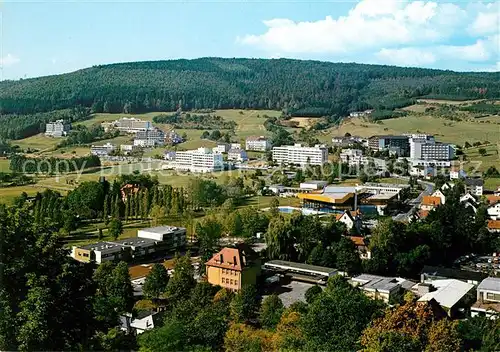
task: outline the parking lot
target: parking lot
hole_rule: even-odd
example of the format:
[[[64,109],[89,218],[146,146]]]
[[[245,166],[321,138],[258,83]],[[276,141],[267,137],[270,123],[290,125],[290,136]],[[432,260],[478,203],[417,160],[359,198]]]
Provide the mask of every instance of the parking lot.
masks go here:
[[[277,284],[269,289],[266,295],[264,295],[264,298],[269,295],[275,293],[279,296],[283,303],[285,307],[289,307],[293,303],[299,301],[305,302],[305,294],[308,289],[314,285],[314,284],[296,281],[291,281],[287,282],[284,282],[280,284]]]

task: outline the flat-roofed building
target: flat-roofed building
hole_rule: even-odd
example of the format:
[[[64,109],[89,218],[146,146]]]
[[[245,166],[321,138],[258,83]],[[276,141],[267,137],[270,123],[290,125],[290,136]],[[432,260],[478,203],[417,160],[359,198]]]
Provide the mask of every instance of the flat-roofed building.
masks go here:
[[[443,307],[450,317],[455,317],[459,315],[460,308],[466,308],[464,302],[467,296],[473,289],[475,285],[458,280],[452,279],[445,279],[443,280],[434,280],[429,288],[429,291],[419,298],[418,302],[425,302],[433,299],[442,307]],[[416,284],[417,288],[420,284]]]
[[[114,145],[110,143],[105,143],[107,144],[96,146],[98,145],[92,145],[91,148],[91,153],[92,155],[101,156],[107,156],[116,149],[115,145]]]
[[[351,166],[355,165],[359,165],[363,164],[363,151],[359,149],[343,149],[340,154],[340,158],[342,163],[347,164]]]
[[[134,146],[147,147],[152,147],[161,146],[165,144],[165,133],[161,130],[157,128],[150,128],[152,129],[142,130],[137,132],[134,141]]]
[[[140,131],[144,131],[154,128],[151,122],[142,120],[137,118],[131,118],[123,117],[113,122],[112,126],[120,131],[131,133],[136,133]],[[109,128],[110,126],[106,126]]]
[[[242,149],[230,149],[228,152],[228,160],[236,161],[239,162],[243,162],[248,160],[248,157],[246,151]]]
[[[329,278],[336,275],[343,275],[345,274],[333,268],[294,262],[279,260],[270,260],[264,264],[264,269],[286,275],[295,280],[312,282],[318,284],[326,284]]]
[[[386,135],[384,136],[373,136],[368,139],[368,144],[369,148],[373,150],[380,151],[389,150],[396,151],[398,155],[403,157],[410,155],[410,150],[409,137],[404,135],[400,136],[390,135]]]
[[[353,286],[358,287],[369,297],[373,299],[379,299],[387,303],[394,297],[403,290],[410,290],[415,284],[414,282],[402,278],[392,277],[386,277],[375,275],[363,274],[351,279],[350,282]]]
[[[45,134],[47,136],[58,138],[65,136],[66,136],[71,129],[71,124],[63,122],[65,121],[63,120],[58,120],[56,121],[47,123],[46,125]]]
[[[124,259],[128,259],[130,256],[130,248],[117,243],[109,242],[99,242],[97,243],[91,244],[83,246],[73,246],[71,256],[75,259],[79,261],[88,263],[92,261],[98,264],[100,264],[105,261],[111,261]]]
[[[300,182],[299,188],[302,190],[321,190],[325,188],[328,184],[328,182],[326,181],[316,180],[313,180],[309,181],[305,181],[301,183]]]
[[[175,152],[171,165],[175,169],[202,173],[220,171],[224,170],[224,163],[222,154],[215,152],[215,154],[211,148],[199,148],[196,150]]]
[[[214,285],[220,286],[230,290],[236,292],[246,285],[255,285],[261,272],[261,264],[259,256],[247,245],[243,243],[239,243],[232,247],[226,247],[212,257],[209,261],[205,263],[208,282]]]
[[[450,160],[454,158],[455,154],[455,150],[453,146],[449,144],[436,142],[432,137],[432,139],[426,138],[410,138],[410,159],[415,160]]]
[[[259,151],[264,152],[270,149],[272,145],[270,141],[267,137],[263,136],[250,136],[246,138],[245,145],[245,149],[248,151]]]
[[[171,226],[156,226],[158,227],[147,228],[138,230],[137,236],[141,238],[147,238],[162,242],[173,250],[184,247],[187,243],[186,232],[186,228]]]
[[[311,209],[326,212],[337,212],[345,210],[351,210],[354,205],[354,198],[357,191],[355,187],[345,187],[327,186],[320,192],[300,193],[296,196],[301,200],[303,208]]]
[[[310,165],[324,165],[328,160],[328,149],[323,145],[316,145],[313,147],[307,147],[300,144],[296,144],[292,146],[273,147],[272,152],[272,157],[274,162],[282,164],[297,165],[303,166]]]

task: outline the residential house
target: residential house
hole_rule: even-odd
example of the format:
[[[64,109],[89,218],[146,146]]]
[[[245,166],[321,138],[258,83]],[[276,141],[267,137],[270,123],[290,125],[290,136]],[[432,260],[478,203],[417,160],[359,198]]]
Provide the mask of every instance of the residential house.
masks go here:
[[[489,232],[496,233],[500,233],[500,220],[488,220],[487,223],[487,228]]]
[[[144,332],[163,325],[164,316],[164,312],[159,312],[147,310],[143,311],[139,311],[135,317],[132,317],[132,314],[128,314],[120,316],[120,328],[128,334],[138,335],[144,333]]]
[[[479,205],[475,197],[469,193],[466,193],[466,194],[460,197],[460,201],[466,208],[470,208],[474,213],[477,213],[477,208],[478,210]]]
[[[454,183],[448,182],[446,182],[439,188],[443,191],[451,189],[455,186]]]
[[[494,195],[500,197],[500,186],[498,186],[496,191],[494,191]]]
[[[441,199],[440,197],[428,196],[424,196],[420,205],[419,210],[419,217],[421,218],[425,218],[428,214],[431,211],[440,205],[441,205]]]
[[[479,284],[477,288],[477,300],[471,308],[471,316],[473,317],[477,315],[483,315],[490,318],[498,318],[500,315],[500,278],[488,277]]]
[[[432,283],[423,285],[419,284],[415,285],[412,290],[417,296],[422,293],[421,289],[422,287],[426,288],[426,292],[418,299],[418,302],[427,302],[434,299],[448,314],[452,318],[459,316],[461,309],[466,308],[468,299],[467,296],[472,294],[474,286],[473,284],[454,279],[442,279],[440,280],[433,280]]]
[[[367,259],[371,259],[371,252],[368,247],[367,240],[366,238],[359,236],[350,236],[351,241],[355,244],[356,247],[361,259],[363,260]]]
[[[435,197],[437,197],[441,199],[441,204],[445,204],[446,200],[446,196],[444,195],[443,191],[442,191],[438,189],[439,190],[437,190],[430,196]]]
[[[230,160],[240,162],[244,162],[248,160],[248,157],[246,151],[242,149],[230,149],[228,152],[228,160]]]
[[[259,151],[264,152],[270,149],[272,145],[269,139],[263,136],[251,136],[246,138],[245,148],[246,150]]]
[[[482,179],[478,178],[466,178],[464,184],[465,182],[465,188],[466,192],[470,192],[473,195],[478,196],[482,196],[483,194],[484,181]]]
[[[402,278],[388,277],[367,274],[363,274],[351,279],[350,282],[353,286],[359,287],[368,297],[375,299],[379,299],[387,303],[403,290],[409,290],[416,284],[413,282]]]
[[[488,205],[487,210],[488,216],[493,220],[500,220],[500,200],[496,201],[494,201]]]
[[[336,215],[336,221],[344,223],[349,231],[354,228],[358,231],[360,231],[362,225],[362,221],[360,212],[358,211],[347,211],[347,210],[342,213]]]
[[[467,178],[467,175],[465,171],[461,168],[452,167],[450,170],[449,176],[450,180],[454,180],[463,179]]]
[[[205,263],[207,279],[210,284],[220,286],[235,292],[239,291],[244,285],[254,285],[257,281],[257,279],[261,272],[261,261],[257,254],[247,245],[243,243],[239,243],[232,247],[226,247],[212,257],[209,261]]]

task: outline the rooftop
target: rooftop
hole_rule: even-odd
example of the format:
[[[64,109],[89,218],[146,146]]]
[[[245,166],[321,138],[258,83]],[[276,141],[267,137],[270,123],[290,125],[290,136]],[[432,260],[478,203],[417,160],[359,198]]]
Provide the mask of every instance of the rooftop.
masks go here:
[[[111,242],[98,242],[96,243],[87,245],[79,247],[78,248],[103,252],[110,252],[119,250],[123,248],[124,246],[120,244]]]
[[[337,271],[336,269],[325,267],[301,263],[279,260],[272,260],[265,263],[265,267],[272,267],[287,270],[294,270],[308,272],[314,274],[325,275],[330,275],[336,273]]]
[[[406,280],[401,278],[387,277],[367,274],[363,274],[356,277],[352,278],[352,281],[361,285],[363,290],[370,290],[389,293],[396,289],[403,286],[402,285]]]
[[[268,139],[264,136],[250,136],[246,138],[246,141],[263,141]]]
[[[438,290],[431,292],[427,293],[421,297],[418,301],[428,301],[432,299],[436,300],[442,307],[450,308],[456,305],[475,285],[458,280],[452,279],[445,279],[443,280],[436,280],[431,283]]]
[[[131,237],[133,238],[128,238],[114,241],[109,243],[115,243],[126,246],[136,246],[152,244],[156,243],[157,241],[152,239],[136,237]]]
[[[367,187],[367,188],[371,187],[384,188],[397,188],[399,189],[408,188],[411,186],[408,184],[400,184],[380,183],[372,182],[368,182],[363,184],[363,187]]]
[[[364,237],[356,236],[349,236],[349,237],[353,243],[357,246],[366,246],[365,238]]]
[[[466,178],[465,180],[465,184],[469,186],[482,186],[484,185],[484,181],[482,179],[478,178]]]
[[[489,277],[485,279],[478,285],[478,289],[485,290],[493,291],[497,291],[500,292],[500,278]]]
[[[147,232],[160,234],[171,233],[180,230],[185,230],[185,228],[176,227],[174,226],[156,226],[158,227],[145,228],[138,230],[141,231],[145,231]]]
[[[232,247],[226,247],[214,255],[209,261],[205,263],[208,266],[213,266],[221,268],[225,268],[240,271],[244,270],[245,267],[250,266],[252,262],[258,258],[256,252],[247,245],[243,243],[239,243]]]
[[[440,197],[432,196],[424,196],[421,203],[423,205],[429,205],[436,206],[441,204],[441,199]]]
[[[488,220],[487,224],[487,228],[491,230],[500,230],[500,220]]]
[[[488,275],[484,273],[457,269],[440,267],[430,266],[424,266],[424,267],[421,273],[428,277],[432,277],[439,278],[439,277],[456,279],[464,281],[472,280],[475,281],[480,281],[486,278]]]
[[[312,180],[308,181],[305,181],[300,184],[307,184],[322,185],[327,184],[327,181],[317,180]]]

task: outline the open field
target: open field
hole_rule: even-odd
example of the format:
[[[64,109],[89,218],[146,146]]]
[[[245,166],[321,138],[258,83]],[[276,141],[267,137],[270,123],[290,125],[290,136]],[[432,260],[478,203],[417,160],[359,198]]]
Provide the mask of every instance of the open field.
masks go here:
[[[19,196],[25,191],[29,196],[34,196],[38,192],[42,192],[47,188],[36,184],[32,185],[20,186],[12,187],[0,188],[0,203],[7,204],[11,204],[15,198]]]
[[[10,172],[10,164],[9,160],[5,159],[0,159],[0,172],[5,172],[3,173]]]
[[[364,137],[369,137],[375,135],[384,135],[408,133],[426,133],[435,135],[438,141],[453,143],[459,145],[463,145],[467,140],[470,143],[477,141],[489,141],[493,143],[500,142],[500,125],[491,123],[484,123],[464,121],[451,121],[446,119],[426,116],[408,116],[399,118],[383,120],[378,123],[369,122],[358,118],[354,118],[347,120],[338,127],[329,130],[330,134],[319,136],[324,140],[333,136],[342,136],[347,133]]]
[[[500,178],[488,178],[483,181],[485,181],[484,185],[484,189],[488,190],[493,191],[499,188],[500,186]]]
[[[434,104],[455,105],[471,105],[469,104],[480,102],[485,100],[486,99],[468,100],[460,101],[454,100],[450,100],[430,99],[417,99],[417,102],[430,103]]]
[[[55,148],[57,144],[61,142],[65,138],[54,138],[46,136],[42,133],[20,140],[12,141],[12,145],[18,145],[21,149],[25,150],[29,148],[34,149],[41,151]]]

